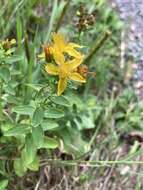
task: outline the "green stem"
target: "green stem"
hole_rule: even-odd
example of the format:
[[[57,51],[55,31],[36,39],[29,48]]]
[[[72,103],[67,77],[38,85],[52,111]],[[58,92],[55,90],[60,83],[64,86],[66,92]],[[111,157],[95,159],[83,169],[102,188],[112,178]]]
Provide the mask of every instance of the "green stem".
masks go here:
[[[62,11],[60,16],[58,20],[55,28],[55,32],[57,32],[61,25],[62,21],[67,9],[70,2],[70,0],[68,0],[65,4]]]
[[[138,161],[134,160],[136,161],[132,160],[131,161],[119,160],[113,160],[103,161],[99,160],[95,161],[85,161],[75,160],[71,161],[73,160],[70,161],[58,160],[49,159],[45,162],[41,163],[41,165],[52,164],[50,163],[55,164],[57,164],[71,166],[86,166],[90,167],[105,166],[111,166],[115,164],[126,164],[124,165],[128,164],[130,165],[134,164],[143,165],[143,161]]]
[[[103,45],[111,34],[111,32],[110,31],[106,31],[103,35],[91,49],[89,55],[85,58],[84,63],[84,64],[88,64],[91,59],[94,55]]]
[[[25,50],[28,64],[28,68],[27,79],[27,83],[30,84],[32,83],[32,76],[33,72],[32,74],[34,64],[35,62],[35,57],[34,46],[33,44],[29,44],[28,36],[26,34],[25,39]],[[32,92],[31,87],[30,89],[27,85],[26,90],[26,94],[27,94],[25,99],[26,103],[27,101],[31,95],[31,90]]]
[[[2,94],[2,86],[3,84],[1,80],[0,83],[0,119],[1,119],[3,114],[2,103],[2,98],[1,100]]]
[[[88,80],[87,81],[84,92],[84,98],[86,99],[88,95],[92,82],[92,79]]]
[[[101,128],[101,124],[100,122],[94,133],[89,143],[89,147],[91,147],[95,141],[99,131]]]
[[[29,35],[25,34],[25,39],[24,43],[26,56],[26,57],[29,65],[30,59],[30,53],[28,40],[28,36]]]
[[[55,16],[57,11],[58,1],[56,0],[54,0],[53,7],[50,20],[48,28],[48,31],[46,36],[45,41],[48,41],[50,35],[52,30],[55,19]]]

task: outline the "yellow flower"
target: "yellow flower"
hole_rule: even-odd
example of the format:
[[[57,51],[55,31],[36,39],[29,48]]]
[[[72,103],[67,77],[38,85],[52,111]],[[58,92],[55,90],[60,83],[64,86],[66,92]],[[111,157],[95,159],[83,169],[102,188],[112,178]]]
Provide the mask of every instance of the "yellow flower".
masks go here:
[[[12,45],[16,44],[16,40],[14,39],[8,40],[10,39],[6,39],[6,40],[1,42],[2,47],[6,50],[10,49]]]
[[[83,59],[83,55],[80,54],[80,58],[75,58],[71,60],[67,61],[66,62],[64,56],[61,56],[59,60],[57,60],[57,66],[53,64],[47,64],[45,67],[46,72],[52,75],[57,75],[59,76],[58,87],[58,91],[57,93],[59,97],[62,93],[63,93],[67,86],[67,80],[70,79],[79,82],[86,82],[85,78],[80,75],[77,71],[77,67],[82,63]]]
[[[12,47],[15,43],[16,45],[16,40],[14,39],[8,40],[10,39],[6,39],[6,40],[0,42],[0,48],[4,50],[5,51],[5,55],[11,55],[13,51]]]
[[[56,61],[60,61],[58,60],[63,59],[64,56],[63,53],[66,53],[71,56],[75,58],[80,58],[81,56],[80,52],[79,52],[74,48],[79,48],[83,47],[77,44],[73,43],[69,42],[71,43],[66,42],[63,35],[59,33],[54,33],[53,36],[53,43],[49,48],[51,55],[52,53],[55,60]]]
[[[80,58],[81,56],[80,52],[79,52],[74,48],[80,48],[84,47],[77,44],[69,42],[69,43],[65,41],[64,36],[60,33],[54,33],[52,37],[53,39],[53,43],[51,44],[47,44],[43,45],[44,52],[42,52],[39,56],[38,54],[38,58],[42,59],[46,59],[47,63],[48,62],[50,61],[46,58],[50,56],[47,55],[52,55],[55,61],[58,62],[62,59],[63,61],[64,57],[64,53],[66,53],[72,57],[75,58]]]

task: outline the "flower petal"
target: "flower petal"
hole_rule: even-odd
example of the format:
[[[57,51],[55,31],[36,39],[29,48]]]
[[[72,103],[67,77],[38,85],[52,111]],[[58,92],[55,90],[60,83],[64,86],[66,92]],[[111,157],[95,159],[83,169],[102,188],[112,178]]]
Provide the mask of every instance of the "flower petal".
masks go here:
[[[55,60],[55,62],[59,65],[60,65],[64,64],[65,60],[65,58],[63,54],[58,52],[54,52],[53,56]]]
[[[48,74],[54,75],[58,75],[58,67],[52,64],[48,64],[45,66],[45,70],[46,70]]]
[[[70,79],[78,82],[82,82],[85,83],[86,82],[85,78],[80,75],[79,73],[75,72],[74,72],[70,74],[69,77]]]
[[[59,96],[63,93],[67,86],[67,78],[60,78],[58,84],[58,93],[57,91],[58,96]]]
[[[85,46],[81,46],[75,43],[70,42],[69,44],[68,42],[68,46],[71,48],[81,48]]]
[[[83,61],[84,55],[79,55],[82,57],[74,59],[73,59],[69,61],[67,61],[67,64],[69,64],[69,70],[72,71],[78,67]]]
[[[66,44],[64,37],[61,33],[54,33],[52,37],[55,45],[60,49],[64,49]]]
[[[67,46],[64,51],[65,52],[69,54],[71,56],[76,58],[80,58],[81,57],[81,53],[76,50],[73,48],[69,46]]]
[[[51,53],[53,56],[55,61],[58,65],[62,65],[65,61],[65,58],[63,54],[61,54],[63,53],[59,51],[59,49],[54,46],[52,48],[52,46],[49,48]]]

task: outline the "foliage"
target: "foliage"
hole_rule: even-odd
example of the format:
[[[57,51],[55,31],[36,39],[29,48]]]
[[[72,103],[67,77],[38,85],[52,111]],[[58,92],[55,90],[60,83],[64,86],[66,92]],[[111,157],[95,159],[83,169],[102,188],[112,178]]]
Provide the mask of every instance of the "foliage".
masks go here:
[[[5,189],[16,175],[21,177],[31,170],[38,171],[41,165],[43,159],[51,160],[62,158],[55,152],[58,151],[62,154],[70,155],[73,160],[82,159],[94,149],[100,152],[100,148],[110,139],[111,145],[108,146],[112,151],[120,142],[120,135],[134,129],[138,130],[142,130],[142,103],[138,103],[132,88],[127,84],[126,89],[124,79],[125,71],[119,66],[120,60],[119,48],[120,42],[119,38],[122,25],[115,13],[109,8],[104,0],[93,0],[87,1],[83,0],[75,1],[67,1],[23,0],[13,0],[11,1],[0,1],[1,8],[0,13],[0,29],[1,33],[0,54],[0,136],[0,176],[2,180],[0,182],[0,189]],[[86,74],[86,84],[82,85],[68,80],[67,88],[61,96],[57,96],[57,76],[51,76],[46,72],[45,67],[47,60],[41,59],[39,55],[42,51],[41,44],[46,44],[51,42],[51,33],[59,31],[71,41],[83,46],[81,52],[86,55],[85,59],[82,63],[86,64],[86,70],[81,74]],[[108,137],[100,145],[96,143],[96,138],[103,130],[107,131]],[[16,44],[12,43],[11,39],[16,39]],[[82,24],[81,22],[83,14],[85,17]],[[82,175],[80,181],[84,180]],[[109,134],[113,134],[111,138]],[[9,40],[4,39],[9,38]]]

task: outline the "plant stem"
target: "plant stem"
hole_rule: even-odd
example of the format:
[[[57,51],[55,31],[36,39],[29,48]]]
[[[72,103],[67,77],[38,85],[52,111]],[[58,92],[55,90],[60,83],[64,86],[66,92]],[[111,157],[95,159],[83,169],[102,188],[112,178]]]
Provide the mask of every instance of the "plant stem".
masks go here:
[[[101,124],[100,122],[94,133],[89,143],[89,147],[91,147],[96,139],[97,136],[99,131],[101,128]]]
[[[2,98],[1,100],[2,94],[2,84],[3,86],[2,81],[0,81],[0,119],[1,119],[3,114],[2,105]]]
[[[128,165],[136,164],[143,165],[143,161],[129,160],[130,161],[122,160],[111,160],[103,161],[99,160],[95,161],[90,161],[74,160],[67,160],[69,161],[59,160],[49,159],[45,162],[41,163],[42,167],[43,165],[52,164],[50,163],[55,164],[63,165],[72,166],[85,166],[92,167],[105,166],[103,167],[107,166],[111,167],[112,165],[117,164],[130,164]]]
[[[111,34],[111,32],[110,31],[106,31],[103,35],[97,42],[98,43],[94,43],[96,44],[90,49],[90,51],[89,55],[85,58],[84,63],[84,64],[88,64],[89,63],[91,59],[94,55],[103,45]]]
[[[55,32],[57,32],[61,25],[62,21],[67,9],[70,2],[70,0],[68,0],[65,4],[62,11],[60,16],[58,20],[55,28]]]
[[[26,56],[28,63],[29,65],[30,59],[30,53],[28,40],[28,36],[29,35],[25,34],[25,38],[24,43]]]
[[[27,83],[30,84],[32,83],[32,76],[33,72],[32,74],[34,64],[35,62],[35,51],[34,44],[29,44],[28,36],[26,34],[25,39],[25,51],[28,64],[27,80]],[[27,85],[26,90],[27,95],[25,100],[27,103],[27,101],[31,95],[31,90],[32,92],[31,87],[30,89]]]
[[[50,35],[52,30],[55,19],[55,15],[57,11],[58,1],[56,0],[54,0],[52,11],[50,20],[48,28],[48,31],[46,36],[45,41],[48,41]]]

